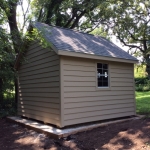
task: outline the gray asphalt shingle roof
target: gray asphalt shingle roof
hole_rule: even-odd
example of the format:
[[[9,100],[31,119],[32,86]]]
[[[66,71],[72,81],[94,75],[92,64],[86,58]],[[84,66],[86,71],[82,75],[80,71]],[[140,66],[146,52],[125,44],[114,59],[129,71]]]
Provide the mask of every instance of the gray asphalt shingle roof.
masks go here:
[[[69,29],[58,27],[50,26],[46,24],[37,22],[32,22],[33,26],[44,33],[44,35],[47,41],[51,43],[59,50],[73,52],[89,54],[100,56],[110,57],[117,58],[127,59],[132,60],[137,60],[137,59],[126,52],[108,40],[104,38],[98,36],[94,36],[90,34],[80,32]]]

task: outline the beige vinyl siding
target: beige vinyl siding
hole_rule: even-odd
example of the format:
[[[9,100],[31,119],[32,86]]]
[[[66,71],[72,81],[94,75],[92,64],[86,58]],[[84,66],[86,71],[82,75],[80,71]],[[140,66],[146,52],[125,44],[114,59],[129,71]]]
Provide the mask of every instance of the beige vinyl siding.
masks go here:
[[[46,49],[41,47],[37,42],[33,42],[30,46],[25,55],[25,61],[20,65],[19,70],[19,91],[18,114],[22,116],[24,116],[42,121],[60,126],[61,126],[60,119],[60,61],[59,57],[54,51],[50,51],[50,49]]]
[[[61,72],[63,81],[61,81],[63,88],[63,104],[62,104],[64,108],[62,117],[64,121],[64,126],[76,124],[81,123],[101,120],[120,117],[135,115],[135,102],[134,95],[133,72],[133,64],[127,63],[122,63],[96,60],[80,58],[70,57],[65,57],[65,56],[61,58],[62,74]],[[109,64],[109,76],[110,88],[97,88],[97,65],[95,65],[100,62]]]

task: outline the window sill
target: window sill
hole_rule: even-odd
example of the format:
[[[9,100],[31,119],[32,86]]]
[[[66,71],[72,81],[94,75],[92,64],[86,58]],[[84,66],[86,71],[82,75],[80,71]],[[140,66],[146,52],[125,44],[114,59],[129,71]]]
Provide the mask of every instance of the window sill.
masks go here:
[[[104,91],[108,91],[111,90],[111,87],[96,87],[96,90],[102,91],[100,90]]]

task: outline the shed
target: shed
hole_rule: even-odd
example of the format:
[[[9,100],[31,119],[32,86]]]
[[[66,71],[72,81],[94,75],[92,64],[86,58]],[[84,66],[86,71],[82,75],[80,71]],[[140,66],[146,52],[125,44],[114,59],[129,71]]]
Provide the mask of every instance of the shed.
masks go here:
[[[136,115],[134,79],[134,65],[137,61],[137,59],[127,53],[105,38],[84,33],[69,29],[47,25],[43,23],[36,22],[31,25],[40,31],[44,30],[44,38],[51,44],[51,48],[42,48],[38,42],[31,43],[25,54],[26,61],[19,65],[20,60],[19,56],[16,62],[16,66],[18,69],[19,78],[18,79],[19,88],[18,90],[19,94],[18,101],[18,115],[24,116],[62,127],[77,124],[109,119],[129,116]]]

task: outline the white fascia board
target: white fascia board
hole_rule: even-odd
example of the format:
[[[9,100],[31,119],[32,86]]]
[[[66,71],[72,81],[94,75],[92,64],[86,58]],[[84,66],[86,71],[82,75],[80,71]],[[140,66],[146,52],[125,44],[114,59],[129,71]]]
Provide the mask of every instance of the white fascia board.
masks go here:
[[[113,61],[118,62],[133,63],[138,63],[138,60],[134,60],[119,58],[115,58],[111,57],[101,56],[91,54],[87,54],[75,52],[64,51],[62,50],[58,50],[57,53],[58,55],[67,56],[77,57],[84,58],[94,59],[101,60]]]

